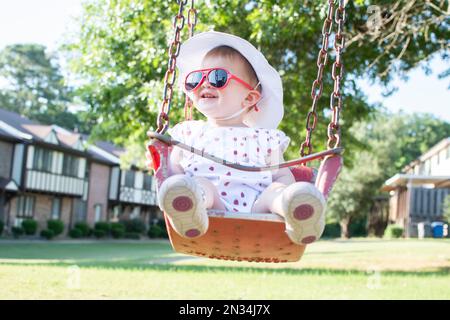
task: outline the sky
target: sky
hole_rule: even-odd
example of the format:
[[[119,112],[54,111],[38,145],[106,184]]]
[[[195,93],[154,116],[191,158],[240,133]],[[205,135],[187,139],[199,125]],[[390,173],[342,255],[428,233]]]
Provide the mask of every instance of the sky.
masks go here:
[[[17,43],[27,43],[31,42],[45,45],[51,50],[56,50],[63,41],[69,30],[74,30],[74,18],[80,14],[82,0],[0,0],[0,49],[7,45]],[[408,73],[409,80],[405,81],[397,78],[391,83],[399,89],[389,97],[383,97],[382,93],[385,89],[364,79],[358,82],[362,91],[366,94],[370,103],[381,102],[389,111],[396,112],[401,109],[407,113],[420,112],[429,112],[440,118],[450,122],[450,78],[438,79],[437,75],[448,68],[449,62],[445,62],[436,56],[430,63],[432,74],[428,75],[419,67]],[[347,57],[344,56],[344,64]]]

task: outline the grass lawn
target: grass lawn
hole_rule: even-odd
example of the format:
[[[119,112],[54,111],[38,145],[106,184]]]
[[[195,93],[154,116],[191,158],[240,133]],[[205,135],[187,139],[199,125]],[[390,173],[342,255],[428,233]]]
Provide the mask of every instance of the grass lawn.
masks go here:
[[[110,241],[98,242],[80,241],[44,242],[10,241],[0,240],[0,299],[450,299],[450,239],[401,240],[354,239],[350,240],[320,241],[308,247],[301,261],[295,263],[275,264],[234,262],[194,258],[174,253],[167,241]]]

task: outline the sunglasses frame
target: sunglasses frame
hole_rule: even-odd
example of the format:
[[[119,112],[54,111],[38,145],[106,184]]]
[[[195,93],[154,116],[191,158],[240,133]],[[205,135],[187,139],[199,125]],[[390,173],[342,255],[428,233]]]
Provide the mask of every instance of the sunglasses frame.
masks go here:
[[[238,77],[234,75],[226,69],[224,68],[209,68],[205,69],[202,69],[196,70],[189,72],[185,78],[184,85],[185,90],[189,91],[187,92],[192,92],[196,90],[202,85],[206,78],[209,84],[209,80],[208,78],[210,73],[215,70],[222,70],[226,72],[227,74],[227,79],[226,83],[222,86],[221,87],[217,87],[213,85],[210,83],[210,85],[216,89],[220,90],[223,89],[228,86],[229,82],[233,79],[239,82],[243,85],[250,90],[254,90],[255,88],[243,80]],[[192,89],[188,90],[186,87],[186,83],[187,79],[191,74],[196,72],[200,72],[202,73],[202,77],[198,84]]]

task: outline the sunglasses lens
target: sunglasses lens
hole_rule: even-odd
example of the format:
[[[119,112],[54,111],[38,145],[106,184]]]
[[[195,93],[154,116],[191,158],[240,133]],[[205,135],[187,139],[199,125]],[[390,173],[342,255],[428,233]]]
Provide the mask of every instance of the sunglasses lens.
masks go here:
[[[185,83],[185,89],[188,91],[190,91],[196,88],[200,82],[202,78],[202,72],[191,72],[187,77]]]
[[[226,71],[222,69],[215,69],[210,72],[208,76],[208,80],[211,85],[217,88],[219,88],[223,87],[226,83],[228,79],[228,76]]]

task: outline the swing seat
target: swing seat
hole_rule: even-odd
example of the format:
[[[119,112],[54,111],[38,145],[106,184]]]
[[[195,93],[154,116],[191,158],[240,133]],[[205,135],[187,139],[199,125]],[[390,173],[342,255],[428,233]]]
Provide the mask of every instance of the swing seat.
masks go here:
[[[281,216],[271,213],[248,213],[230,212],[215,210],[208,210],[209,222],[208,231],[200,237],[191,239],[180,236],[173,228],[166,214],[164,213],[169,239],[174,250],[180,253],[202,257],[226,260],[260,262],[294,262],[299,260],[307,246],[293,243],[285,232],[284,220]],[[314,183],[326,199],[342,167],[342,158],[339,154],[327,157],[323,160],[316,176],[315,170],[305,166],[299,166],[291,169],[297,181],[303,181]],[[169,168],[169,156],[173,147],[157,139],[152,139],[148,146],[149,151],[153,162],[152,167],[157,184],[158,191],[163,181],[172,175]]]

